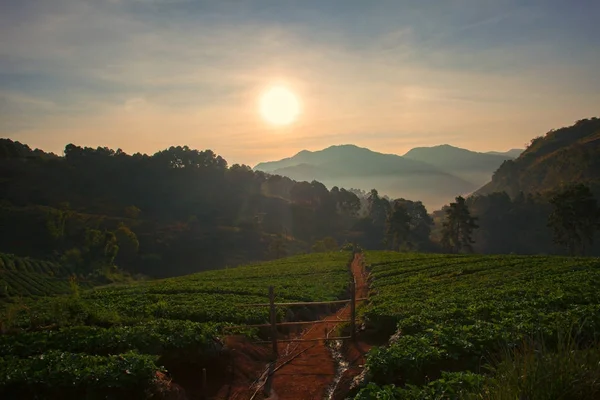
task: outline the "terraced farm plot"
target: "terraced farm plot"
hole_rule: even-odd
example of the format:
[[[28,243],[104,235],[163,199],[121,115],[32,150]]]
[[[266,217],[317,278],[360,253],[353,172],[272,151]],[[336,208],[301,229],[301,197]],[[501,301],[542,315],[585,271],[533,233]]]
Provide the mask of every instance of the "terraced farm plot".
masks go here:
[[[441,371],[475,371],[503,346],[516,346],[526,337],[544,337],[550,346],[559,333],[576,328],[580,338],[594,339],[600,328],[600,260],[596,258],[574,258],[530,256],[426,255],[386,252],[367,252],[366,258],[371,274],[371,302],[363,311],[364,316],[375,329],[392,336],[388,345],[371,350],[367,362],[368,380],[380,384],[423,384],[440,376]]]
[[[148,365],[153,365],[154,372],[162,372],[163,361],[194,363],[210,357],[219,347],[215,339],[224,324],[268,323],[268,310],[263,307],[242,307],[243,304],[268,303],[268,286],[274,286],[277,302],[300,301],[324,301],[347,297],[350,279],[348,265],[351,253],[339,253],[305,255],[264,263],[124,286],[109,287],[83,291],[77,296],[45,298],[25,302],[20,309],[13,303],[11,310],[11,333],[0,336],[0,352],[4,365],[18,366],[20,374],[12,374],[9,369],[0,369],[0,397],[12,395],[16,393],[58,393],[63,390],[76,396],[90,389],[118,384],[119,390],[110,393],[111,398],[130,397],[132,393],[145,393],[153,387],[156,374],[148,373]],[[118,380],[118,365],[123,365],[123,374],[141,374],[138,378]],[[85,368],[97,379],[89,382],[81,378],[81,368]],[[125,362],[121,364],[110,354],[123,354]],[[281,307],[278,311],[279,318],[284,318],[287,310]],[[75,382],[73,386],[62,385],[70,379]],[[65,364],[71,362],[77,367],[72,368]]]
[[[23,257],[0,253],[0,302],[6,301],[12,297],[29,297],[46,296],[58,294],[65,294],[70,292],[69,277],[69,270],[55,263]]]

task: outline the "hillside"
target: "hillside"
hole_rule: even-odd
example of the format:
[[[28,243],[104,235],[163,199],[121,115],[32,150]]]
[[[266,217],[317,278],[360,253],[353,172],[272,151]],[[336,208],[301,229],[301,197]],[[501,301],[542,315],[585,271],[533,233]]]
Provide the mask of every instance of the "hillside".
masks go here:
[[[284,177],[268,175],[239,164],[232,165],[210,150],[198,151],[185,146],[171,147],[153,154],[127,154],[119,149],[80,147],[69,143],[61,156],[30,149],[27,145],[7,139],[0,140],[0,251],[25,257],[64,262],[79,275],[95,273],[108,274],[115,265],[126,272],[154,277],[167,277],[279,257],[308,251],[315,242],[329,236],[343,244],[351,234],[355,241],[365,237],[366,232],[350,232],[359,220],[360,198],[346,190],[330,191],[318,182],[300,183]]]
[[[596,118],[579,120],[572,126],[549,131],[545,136],[533,139],[530,146],[515,160],[506,161],[494,174],[491,181],[475,193],[481,195],[504,191],[514,197],[521,191],[525,193],[548,192],[568,183],[582,183],[590,186],[596,194],[600,193],[600,119]]]
[[[255,166],[255,170],[286,176],[299,181],[308,181],[317,180],[330,187],[335,186],[351,187],[368,191],[374,188],[391,197],[401,197],[413,200],[420,200],[430,208],[439,207],[454,196],[471,192],[479,185],[447,172],[442,168],[423,161],[391,154],[380,153],[352,145],[333,146],[316,152],[302,151],[292,157],[277,161],[261,163]]]

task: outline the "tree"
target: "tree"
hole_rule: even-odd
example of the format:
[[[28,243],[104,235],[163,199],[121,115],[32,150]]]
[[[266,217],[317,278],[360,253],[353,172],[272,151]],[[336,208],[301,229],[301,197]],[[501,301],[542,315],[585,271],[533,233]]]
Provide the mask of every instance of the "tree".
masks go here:
[[[478,228],[476,222],[477,218],[472,217],[464,199],[462,196],[457,196],[455,202],[450,204],[445,210],[446,220],[443,224],[442,235],[442,245],[448,250],[454,253],[458,253],[464,250],[468,251],[472,251],[472,245],[474,242],[472,235],[474,229]]]
[[[135,233],[122,223],[114,233],[117,241],[118,249],[116,260],[118,264],[129,264],[134,263],[136,259],[138,254],[139,246],[139,242]]]
[[[86,265],[90,266],[92,270],[100,270],[106,267],[114,268],[114,260],[118,253],[119,248],[115,234],[108,231],[101,232],[103,231],[87,228],[85,234],[85,243],[83,255]]]
[[[426,249],[430,241],[431,228],[433,221],[422,202],[403,199],[398,199],[393,201],[388,214],[386,229],[386,234],[389,245],[394,249],[402,248],[411,250]]]
[[[69,268],[74,271],[78,271],[80,269],[84,262],[81,251],[77,248],[73,248],[68,250],[63,254],[61,258],[61,262]]]
[[[566,247],[570,255],[585,254],[586,244],[593,245],[594,235],[599,226],[599,214],[600,212],[597,201],[588,187],[582,184],[578,184],[569,186],[553,195],[550,200],[553,209],[548,219],[548,227],[552,228],[555,244]]]
[[[386,234],[389,246],[395,250],[399,250],[401,246],[407,243],[410,231],[410,217],[404,204],[399,201],[394,201],[386,222]]]
[[[141,212],[141,210],[137,207],[132,205],[130,206],[129,206],[124,209],[124,213],[127,218],[133,219],[137,219],[139,216]]]
[[[433,223],[432,217],[428,214],[427,210],[421,201],[413,201],[401,199],[399,201],[403,204],[407,211],[409,218],[409,230],[410,228],[408,243],[410,248],[420,250],[427,249],[431,242],[430,241],[431,230]]]
[[[344,189],[345,188],[340,189],[335,185],[330,192],[337,207],[338,212],[349,217],[356,217],[360,211],[361,205],[359,197],[355,194],[351,192]]]
[[[269,241],[268,252],[268,258],[273,259],[278,259],[287,256],[286,242],[286,238],[282,235],[277,235]]]
[[[366,216],[359,223],[356,228],[364,233],[364,238],[361,244],[365,247],[373,249],[380,249],[385,248],[386,236],[386,228],[387,218],[390,208],[389,201],[385,198],[379,196],[377,190],[372,189],[367,199]]]
[[[338,249],[338,244],[334,237],[330,237],[329,236],[319,241],[317,241],[313,244],[312,249],[313,252],[327,252],[334,251]]]
[[[374,225],[384,226],[386,222],[389,206],[389,202],[385,198],[381,198],[378,193],[377,189],[372,189],[367,199],[368,203],[368,215]]]

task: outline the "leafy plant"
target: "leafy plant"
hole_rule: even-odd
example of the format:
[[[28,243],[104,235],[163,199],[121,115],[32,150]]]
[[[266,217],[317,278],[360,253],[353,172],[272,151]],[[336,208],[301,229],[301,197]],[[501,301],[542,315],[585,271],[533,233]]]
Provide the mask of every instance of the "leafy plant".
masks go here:
[[[502,352],[504,348],[518,346],[526,337],[544,337],[544,342],[549,351],[560,347],[564,332],[576,331],[580,341],[591,343],[597,342],[600,329],[600,294],[597,289],[600,279],[600,260],[591,258],[546,257],[540,256],[497,256],[418,254],[401,254],[393,252],[368,252],[365,257],[370,264],[373,294],[363,313],[371,328],[391,336],[388,346],[372,349],[366,360],[367,377],[376,384],[426,385],[428,380],[440,377],[443,371],[479,371],[486,359]]]

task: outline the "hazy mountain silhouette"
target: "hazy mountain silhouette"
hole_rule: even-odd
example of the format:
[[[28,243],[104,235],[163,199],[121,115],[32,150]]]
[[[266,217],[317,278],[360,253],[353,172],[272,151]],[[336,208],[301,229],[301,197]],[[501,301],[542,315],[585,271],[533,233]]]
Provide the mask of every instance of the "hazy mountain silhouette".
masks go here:
[[[406,153],[404,157],[410,159],[427,163],[437,167],[441,170],[473,183],[477,186],[481,186],[490,180],[492,175],[505,160],[512,159],[515,157],[510,156],[476,152],[444,144],[432,147],[423,147],[415,148]]]
[[[514,148],[516,149],[511,149],[505,152],[491,151],[484,153],[487,154],[505,156],[513,158],[517,158],[521,155],[520,154],[524,152],[524,149],[518,149]]]
[[[391,196],[423,201],[431,209],[440,206],[457,195],[470,193],[491,177],[491,170],[487,169],[487,179],[481,182],[468,180],[453,174],[445,167],[409,157],[380,153],[352,145],[340,145],[313,152],[304,150],[291,157],[276,161],[260,163],[253,169],[289,177],[296,180],[305,181],[317,180],[328,186],[351,187],[367,190],[375,188],[381,193]],[[498,159],[494,169],[498,167],[504,159],[497,156],[486,155],[493,160]]]
[[[504,191],[514,197],[521,191],[525,193],[546,192],[556,189],[566,184],[575,183],[583,183],[591,187],[596,194],[600,196],[600,118],[592,118],[578,121],[572,126],[549,131],[545,136],[533,139],[530,146],[515,160],[505,162],[494,174],[491,181],[476,192],[476,194],[487,194]]]

